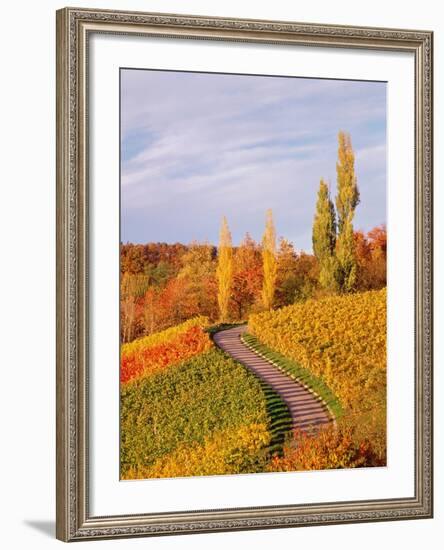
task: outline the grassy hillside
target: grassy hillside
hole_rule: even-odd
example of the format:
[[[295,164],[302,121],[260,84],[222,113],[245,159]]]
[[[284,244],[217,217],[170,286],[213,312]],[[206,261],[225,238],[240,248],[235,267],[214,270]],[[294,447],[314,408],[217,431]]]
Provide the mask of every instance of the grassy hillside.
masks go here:
[[[213,348],[175,366],[121,385],[121,477],[125,479],[149,477],[164,477],[255,472],[265,470],[272,446],[282,442],[283,432],[288,428],[289,412],[281,399],[243,367],[218,350]]]
[[[250,316],[248,327],[249,332],[267,347],[298,363],[301,367],[325,383],[338,398],[344,413],[340,426],[347,426],[355,439],[361,442],[368,440],[382,463],[385,459],[386,433],[386,289],[339,296],[332,296]]]

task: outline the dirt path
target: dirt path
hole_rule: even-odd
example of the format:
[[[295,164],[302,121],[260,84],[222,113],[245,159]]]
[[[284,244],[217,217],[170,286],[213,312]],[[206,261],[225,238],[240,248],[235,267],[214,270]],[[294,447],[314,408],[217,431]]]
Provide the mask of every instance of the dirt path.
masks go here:
[[[214,336],[215,343],[235,360],[241,363],[270,385],[281,397],[288,406],[292,419],[292,428],[307,429],[311,426],[318,426],[329,423],[331,420],[327,412],[319,400],[310,392],[300,384],[280,371],[272,364],[255,353],[244,345],[240,338],[241,334],[248,328],[244,325],[218,332]]]

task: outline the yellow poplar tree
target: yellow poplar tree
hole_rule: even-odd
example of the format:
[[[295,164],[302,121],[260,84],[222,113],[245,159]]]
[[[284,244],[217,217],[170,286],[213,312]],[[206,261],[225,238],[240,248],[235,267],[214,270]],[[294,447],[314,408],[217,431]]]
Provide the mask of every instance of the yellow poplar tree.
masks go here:
[[[340,131],[338,135],[338,161],[336,165],[337,173],[337,188],[336,205],[338,216],[338,234],[336,244],[336,255],[340,269],[340,287],[343,292],[349,292],[353,290],[356,284],[357,262],[355,256],[355,248],[353,226],[353,220],[356,206],[359,204],[360,199],[354,165],[355,161],[355,157],[351,142],[350,134]]]
[[[226,322],[228,319],[228,310],[231,293],[233,270],[233,262],[232,241],[226,217],[224,216],[222,221],[219,238],[218,259],[216,274],[218,285],[218,302],[221,322]]]
[[[262,299],[264,308],[268,310],[272,308],[275,293],[277,270],[276,247],[276,234],[273,219],[272,210],[268,209],[266,215],[266,222],[265,231],[262,240],[263,277]]]

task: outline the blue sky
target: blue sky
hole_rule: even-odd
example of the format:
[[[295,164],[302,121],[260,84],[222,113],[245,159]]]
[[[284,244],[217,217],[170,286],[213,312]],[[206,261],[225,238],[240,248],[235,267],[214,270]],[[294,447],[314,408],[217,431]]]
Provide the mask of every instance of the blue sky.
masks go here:
[[[276,77],[175,72],[123,69],[121,73],[121,241],[134,243],[207,241],[216,244],[222,215],[227,217],[234,244],[238,244],[247,231],[258,241],[262,237],[266,209],[272,208],[278,237],[284,236],[293,242],[297,250],[311,251],[311,229],[320,177],[330,182],[332,197],[336,190],[337,133],[340,129],[350,133],[355,154],[355,167],[361,196],[354,222],[355,229],[367,230],[386,221],[386,83]]]

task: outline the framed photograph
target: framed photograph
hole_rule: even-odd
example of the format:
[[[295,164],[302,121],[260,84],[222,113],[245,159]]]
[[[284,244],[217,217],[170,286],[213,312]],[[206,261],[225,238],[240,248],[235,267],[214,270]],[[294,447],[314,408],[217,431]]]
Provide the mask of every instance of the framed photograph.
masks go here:
[[[432,516],[432,31],[405,30],[67,8],[57,11],[57,537],[63,541],[423,518]]]

